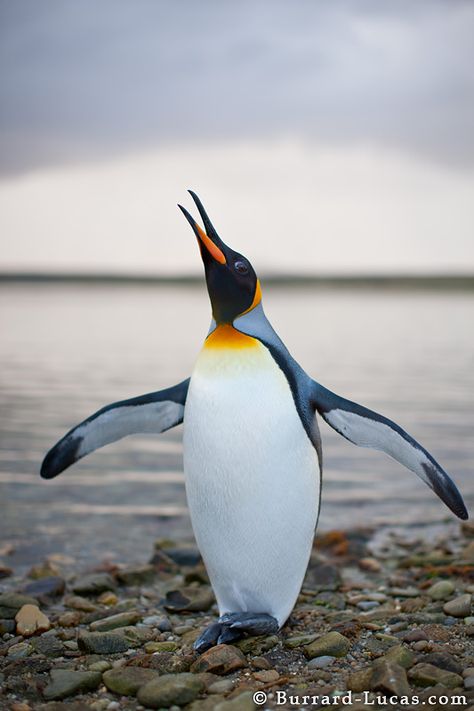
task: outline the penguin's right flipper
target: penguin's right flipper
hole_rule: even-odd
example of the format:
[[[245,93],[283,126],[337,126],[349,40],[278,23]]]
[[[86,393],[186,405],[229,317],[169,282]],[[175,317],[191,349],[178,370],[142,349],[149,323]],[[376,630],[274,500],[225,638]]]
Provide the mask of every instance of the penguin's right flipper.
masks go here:
[[[462,497],[454,482],[436,461],[431,454],[397,424],[385,417],[358,404],[337,395],[316,382],[312,381],[310,398],[313,406],[328,424],[338,433],[356,445],[383,451],[416,474],[430,487],[455,515],[464,520],[469,517]]]
[[[173,387],[107,405],[70,430],[47,454],[41,466],[41,476],[46,479],[54,478],[67,468],[91,452],[107,444],[111,443],[131,434],[144,433],[161,433],[183,422],[184,408],[190,380],[188,379]]]

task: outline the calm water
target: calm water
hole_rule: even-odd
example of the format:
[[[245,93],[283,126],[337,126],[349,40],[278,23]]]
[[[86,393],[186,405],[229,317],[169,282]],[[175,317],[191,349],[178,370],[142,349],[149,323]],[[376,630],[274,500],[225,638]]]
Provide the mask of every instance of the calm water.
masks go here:
[[[41,285],[5,285],[0,288],[0,400],[0,539],[14,543],[13,564],[28,564],[46,553],[60,552],[88,562],[105,558],[146,560],[155,537],[190,537],[182,470],[181,427],[160,436],[143,436],[125,439],[92,455],[53,481],[43,482],[37,473],[45,451],[70,427],[106,403],[175,384],[189,374],[209,323],[209,308],[204,287]],[[422,442],[454,477],[471,509],[474,503],[474,293],[347,291],[274,287],[264,293],[264,306],[273,324],[304,368],[324,385],[393,418]],[[404,525],[450,519],[449,512],[419,479],[382,454],[354,447],[321,422],[325,468],[320,529],[391,523]]]

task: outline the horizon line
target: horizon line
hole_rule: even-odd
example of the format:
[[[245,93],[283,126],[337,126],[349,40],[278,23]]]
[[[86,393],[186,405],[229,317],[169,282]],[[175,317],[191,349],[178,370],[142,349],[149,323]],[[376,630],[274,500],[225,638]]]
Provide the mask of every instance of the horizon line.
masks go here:
[[[389,274],[382,273],[356,274],[269,273],[261,277],[266,285],[285,286],[333,286],[362,287],[366,286],[391,288],[398,287],[460,289],[474,289],[474,273],[466,274],[438,273],[429,274],[423,273],[400,273]],[[177,274],[148,274],[93,272],[49,272],[27,271],[0,271],[0,283],[52,283],[119,285],[147,285],[162,286],[175,285],[194,286],[202,283],[204,279],[203,275],[189,273]]]

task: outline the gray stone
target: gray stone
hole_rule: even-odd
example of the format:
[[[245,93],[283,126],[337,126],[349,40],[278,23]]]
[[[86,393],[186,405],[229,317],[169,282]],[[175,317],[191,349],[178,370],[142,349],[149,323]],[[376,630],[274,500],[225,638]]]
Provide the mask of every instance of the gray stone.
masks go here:
[[[471,613],[472,599],[472,595],[466,594],[455,598],[446,603],[443,607],[444,612],[448,615],[458,618],[463,618],[469,616]]]
[[[146,629],[131,627],[125,627],[107,632],[81,632],[78,637],[78,645],[80,650],[89,654],[111,654],[124,652],[131,648],[139,646],[150,638],[151,634]]]
[[[103,592],[113,590],[116,588],[116,582],[108,573],[97,573],[95,574],[91,574],[85,575],[75,581],[72,587],[73,592],[79,595],[97,595]]]
[[[330,656],[326,655],[327,656],[322,656],[316,657],[309,661],[307,665],[308,668],[312,669],[316,668],[317,669],[321,669],[325,668],[329,666],[334,662],[335,658],[334,656]]]
[[[152,615],[144,618],[142,623],[148,626],[156,627],[159,631],[163,632],[172,631],[172,626],[168,618],[158,615]]]
[[[234,686],[234,682],[229,679],[221,679],[214,682],[207,689],[208,693],[213,694],[226,694],[233,690]]]
[[[156,576],[157,573],[153,565],[143,565],[122,569],[117,572],[117,578],[121,584],[131,586],[138,586],[147,583],[152,582]]]
[[[145,707],[154,709],[165,708],[175,705],[181,706],[192,702],[204,689],[204,684],[202,680],[194,674],[188,673],[180,673],[160,676],[144,685],[139,689],[137,697],[139,702]]]
[[[18,593],[4,593],[0,595],[0,618],[7,619],[13,619],[18,611],[25,605],[28,604],[37,606],[38,602],[36,598],[26,595]]]
[[[474,690],[474,676],[469,676],[464,679],[464,688],[469,691]]]
[[[159,672],[152,669],[131,666],[112,669],[105,671],[102,678],[105,685],[112,692],[125,696],[135,696],[140,688],[151,681],[159,677]]]
[[[427,595],[434,600],[445,600],[449,598],[454,593],[455,587],[451,581],[447,580],[440,580],[432,585],[427,591]]]
[[[317,592],[325,590],[333,591],[338,589],[341,584],[341,576],[338,568],[329,564],[323,563],[314,565],[310,564],[303,586],[303,588],[308,587]]]
[[[86,692],[95,690],[100,685],[102,677],[101,672],[85,671],[78,671],[66,669],[57,669],[51,671],[51,681],[46,687],[43,692],[44,696],[47,700],[59,700],[76,694],[80,692]]]
[[[124,612],[112,615],[102,619],[92,622],[90,626],[91,631],[99,631],[103,632],[112,630],[123,627],[134,625],[139,622],[142,616],[138,611],[131,611],[129,612]]]
[[[171,591],[166,594],[165,608],[171,611],[176,612],[188,611],[189,612],[207,611],[211,608],[215,601],[211,588],[200,587],[196,588],[189,587],[178,590]]]
[[[375,609],[379,607],[380,603],[376,601],[372,601],[366,600],[365,601],[361,601],[357,603],[357,607],[361,610],[365,612],[365,611],[369,611]]]
[[[348,639],[336,631],[332,631],[322,636],[304,648],[304,652],[307,657],[311,659],[315,657],[326,656],[341,657],[346,655],[350,649],[351,645]]]
[[[10,619],[0,619],[0,635],[7,634],[14,634],[16,628],[16,624],[14,619]]]
[[[64,593],[65,587],[65,583],[64,579],[58,576],[49,576],[34,581],[23,588],[23,592],[35,598],[41,602],[47,601],[50,598],[60,597]]]
[[[56,636],[48,635],[43,635],[39,637],[30,639],[30,643],[37,652],[49,658],[52,658],[60,656],[64,653],[64,645]]]

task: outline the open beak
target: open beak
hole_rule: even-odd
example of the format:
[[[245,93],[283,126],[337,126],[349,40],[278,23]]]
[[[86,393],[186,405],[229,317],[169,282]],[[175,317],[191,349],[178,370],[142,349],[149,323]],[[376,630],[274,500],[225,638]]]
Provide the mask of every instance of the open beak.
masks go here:
[[[183,206],[179,205],[178,206],[190,224],[197,238],[201,248],[201,252],[203,255],[203,248],[216,261],[221,264],[226,264],[226,258],[222,248],[225,246],[213,226],[199,198],[193,191],[188,190],[193,199],[197,207],[204,224],[206,232],[198,225],[190,214]]]

